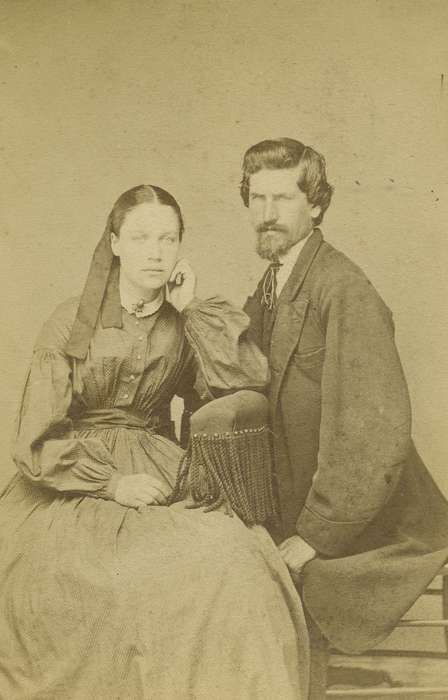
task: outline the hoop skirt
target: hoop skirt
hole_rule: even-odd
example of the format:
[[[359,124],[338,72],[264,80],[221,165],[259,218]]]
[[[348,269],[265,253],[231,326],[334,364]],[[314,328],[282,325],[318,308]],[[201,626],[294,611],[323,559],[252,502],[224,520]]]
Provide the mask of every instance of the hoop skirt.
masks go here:
[[[129,509],[112,500],[118,479],[122,474],[147,473],[173,486],[183,451],[167,436],[164,422],[171,397],[196,389],[203,397],[230,390],[262,387],[267,378],[265,360],[246,339],[247,317],[217,298],[206,302],[193,302],[181,316],[166,302],[154,316],[138,319],[122,310],[122,328],[97,327],[86,360],[72,360],[63,351],[77,308],[77,299],[62,304],[45,325],[37,342],[19,413],[14,453],[18,471],[0,498],[0,694],[1,700],[231,700],[296,700],[307,696],[309,651],[307,633],[300,601],[286,568],[264,527],[247,528],[237,516],[186,508],[185,503]]]

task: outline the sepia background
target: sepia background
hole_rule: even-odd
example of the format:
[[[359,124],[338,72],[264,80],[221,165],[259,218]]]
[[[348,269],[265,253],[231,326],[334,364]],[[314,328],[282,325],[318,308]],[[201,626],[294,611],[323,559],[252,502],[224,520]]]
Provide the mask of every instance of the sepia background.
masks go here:
[[[57,303],[81,290],[92,252],[114,200],[125,189],[144,182],[161,185],[174,193],[183,208],[187,226],[185,251],[198,271],[201,295],[221,292],[241,304],[254,286],[264,266],[253,253],[253,237],[238,192],[241,158],[246,147],[264,138],[289,135],[315,147],[326,156],[330,181],[335,185],[335,197],[322,225],[325,237],[361,265],[394,312],[398,345],[411,392],[416,443],[440,486],[448,495],[448,333],[447,314],[448,128],[448,2],[408,0],[236,1],[39,0],[0,1],[0,149],[2,169],[0,228],[2,297],[2,329],[0,415],[2,430],[0,488],[14,471],[8,457],[14,414],[36,333]]]

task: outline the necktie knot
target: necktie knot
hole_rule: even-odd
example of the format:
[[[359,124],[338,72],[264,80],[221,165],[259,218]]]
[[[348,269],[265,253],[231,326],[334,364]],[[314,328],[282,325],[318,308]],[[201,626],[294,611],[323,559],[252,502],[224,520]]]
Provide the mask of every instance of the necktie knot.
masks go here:
[[[281,266],[281,263],[277,261],[273,261],[268,268],[263,285],[263,303],[271,312],[275,305],[277,300],[276,288],[277,290],[277,273]]]

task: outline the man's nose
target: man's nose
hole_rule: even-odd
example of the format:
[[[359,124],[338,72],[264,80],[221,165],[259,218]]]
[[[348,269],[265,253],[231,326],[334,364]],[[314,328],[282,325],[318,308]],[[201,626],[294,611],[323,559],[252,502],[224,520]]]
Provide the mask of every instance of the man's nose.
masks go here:
[[[272,200],[268,199],[265,203],[263,215],[264,215],[264,222],[267,223],[276,222],[278,218],[278,211],[276,203]]]

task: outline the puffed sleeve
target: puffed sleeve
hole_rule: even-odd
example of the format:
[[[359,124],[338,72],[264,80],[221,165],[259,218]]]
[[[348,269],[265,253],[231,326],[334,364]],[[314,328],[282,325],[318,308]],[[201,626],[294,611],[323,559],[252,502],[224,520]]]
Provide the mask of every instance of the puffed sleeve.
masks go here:
[[[194,354],[198,370],[196,381],[197,392],[203,395],[205,387],[212,397],[242,389],[264,390],[269,377],[267,360],[248,335],[249,319],[245,312],[237,308],[220,297],[214,297],[205,301],[194,300],[182,311],[185,334]]]
[[[58,310],[45,325],[36,345],[24,389],[22,402],[17,419],[13,453],[14,460],[19,470],[30,480],[42,486],[61,492],[74,492],[109,499],[113,498],[118,474],[109,451],[99,438],[78,438],[74,434],[69,412],[72,400],[72,375],[71,362],[63,350],[66,309]]]
[[[350,280],[343,280],[332,287],[322,301],[323,313],[322,323],[326,326],[326,346],[322,380],[322,404],[318,463],[311,490],[297,523],[297,532],[318,551],[329,556],[343,556],[355,539],[378,514],[391,496],[399,481],[400,475],[411,445],[411,413],[407,388],[394,340],[394,329],[390,312],[368,281],[355,276]]]

